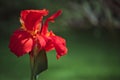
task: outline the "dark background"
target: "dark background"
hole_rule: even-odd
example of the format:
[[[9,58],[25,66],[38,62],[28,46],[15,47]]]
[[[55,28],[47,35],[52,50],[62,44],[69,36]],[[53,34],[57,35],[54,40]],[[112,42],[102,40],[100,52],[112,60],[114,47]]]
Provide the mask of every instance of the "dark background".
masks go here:
[[[48,70],[44,72],[39,76],[38,80],[120,80],[120,1],[118,0],[14,0],[10,1],[6,0],[0,0],[0,80],[30,80],[30,68],[29,55],[21,56],[23,57],[18,58],[12,53],[10,51],[8,47],[9,41],[9,39],[13,32],[20,27],[20,23],[19,21],[20,15],[20,11],[26,9],[47,9],[51,12],[49,13],[52,14],[58,10],[61,9],[63,10],[63,14],[57,19],[56,18],[56,23],[50,25],[49,29],[51,30],[58,35],[63,37],[67,40],[68,53],[66,56],[62,57],[58,60],[56,60],[56,56],[55,51],[48,52],[47,54],[48,58],[49,66]]]

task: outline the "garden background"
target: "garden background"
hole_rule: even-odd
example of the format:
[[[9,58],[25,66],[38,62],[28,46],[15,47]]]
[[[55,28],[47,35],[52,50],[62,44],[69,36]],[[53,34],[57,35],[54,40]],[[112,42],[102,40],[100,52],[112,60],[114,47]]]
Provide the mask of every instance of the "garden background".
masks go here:
[[[10,1],[6,0],[0,0],[0,80],[29,80],[30,78],[30,68],[29,55],[26,55],[19,58],[14,55],[15,54],[11,53],[8,47],[10,37],[14,31],[20,27],[20,23],[19,21],[20,15],[20,11],[26,9],[41,9],[45,8],[49,10],[51,15],[52,14],[58,10],[61,9],[63,10],[63,14],[57,19],[56,18],[56,23],[50,25],[49,29],[52,29],[56,34],[61,36],[65,38],[67,42],[68,52],[67,56],[62,57],[58,60],[56,60],[55,51],[52,51],[48,53],[47,54],[49,66],[48,64],[48,70],[44,72],[39,76],[38,80],[120,80],[120,1],[118,0],[14,0]]]

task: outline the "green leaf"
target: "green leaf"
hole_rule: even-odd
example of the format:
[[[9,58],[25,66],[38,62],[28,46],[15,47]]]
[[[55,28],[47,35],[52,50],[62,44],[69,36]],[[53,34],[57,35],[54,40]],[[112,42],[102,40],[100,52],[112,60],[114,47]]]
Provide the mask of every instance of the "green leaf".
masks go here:
[[[37,75],[42,72],[48,68],[47,58],[46,53],[43,49],[41,52],[40,50],[40,53],[35,57],[35,61],[34,68],[35,75]]]
[[[32,72],[31,76],[31,80],[36,80],[36,76],[47,69],[48,67],[47,57],[46,54],[45,50],[41,50],[40,52],[36,53],[34,52],[38,52],[36,51],[33,52],[35,53],[31,53],[36,55],[29,55],[31,56],[30,60],[31,58],[31,72]]]

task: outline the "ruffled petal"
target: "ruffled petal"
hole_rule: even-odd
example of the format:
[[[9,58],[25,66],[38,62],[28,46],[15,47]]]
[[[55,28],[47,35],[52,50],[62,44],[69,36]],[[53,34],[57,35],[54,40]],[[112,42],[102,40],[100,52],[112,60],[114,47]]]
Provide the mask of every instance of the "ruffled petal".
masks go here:
[[[48,51],[50,51],[54,49],[54,45],[50,39],[46,42],[48,43],[46,45],[48,46],[45,46],[45,50]]]
[[[16,30],[13,34],[10,39],[9,47],[12,52],[17,56],[18,56],[18,57],[30,52],[32,49],[34,44],[33,39],[31,35],[25,31],[21,30]]]
[[[45,49],[46,51],[50,51],[54,49],[54,45],[52,39],[50,37],[46,37],[46,44]]]
[[[58,36],[51,36],[51,37],[53,41],[54,46],[57,53],[57,59],[59,59],[59,58],[67,53],[66,43],[65,39],[62,38]]]
[[[54,14],[48,18],[46,20],[44,24],[43,25],[42,29],[41,34],[46,34],[48,31],[48,23],[50,22],[54,22],[55,17],[56,19],[60,14],[61,16],[62,11],[60,10],[58,11]]]
[[[38,43],[38,47],[40,50],[44,48],[46,44],[46,42],[43,36],[42,36],[38,34],[37,37]]]
[[[41,24],[43,16],[46,16],[48,13],[48,11],[44,9],[42,10],[23,10],[21,13],[21,19],[24,23],[26,29],[30,31],[40,30],[41,28],[40,27],[42,23]]]

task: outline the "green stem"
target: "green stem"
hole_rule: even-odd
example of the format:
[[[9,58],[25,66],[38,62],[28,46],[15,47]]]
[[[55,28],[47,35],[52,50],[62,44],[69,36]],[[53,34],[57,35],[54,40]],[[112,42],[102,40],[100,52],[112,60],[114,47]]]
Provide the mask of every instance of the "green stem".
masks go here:
[[[34,77],[32,73],[31,76],[31,80],[37,80],[36,76],[34,74]]]
[[[31,72],[31,79],[29,80],[37,80],[34,70],[35,68],[34,69],[35,61],[35,56],[34,58],[31,54],[30,56],[30,60]]]
[[[32,74],[31,76],[31,80],[36,80],[36,79]]]
[[[38,45],[36,45],[33,50],[33,51],[30,52],[30,60],[31,72],[31,80],[37,80],[35,72],[35,63],[36,59],[35,61],[36,57],[37,52],[38,53],[37,49],[38,51],[37,46]]]

